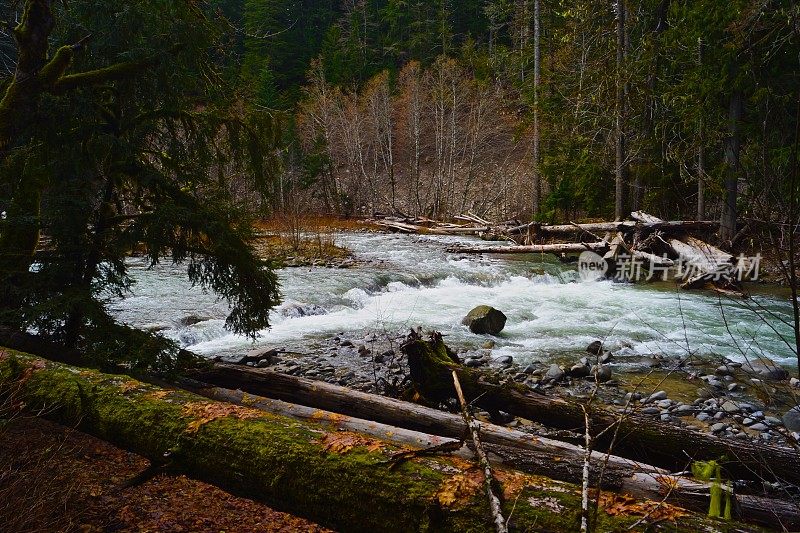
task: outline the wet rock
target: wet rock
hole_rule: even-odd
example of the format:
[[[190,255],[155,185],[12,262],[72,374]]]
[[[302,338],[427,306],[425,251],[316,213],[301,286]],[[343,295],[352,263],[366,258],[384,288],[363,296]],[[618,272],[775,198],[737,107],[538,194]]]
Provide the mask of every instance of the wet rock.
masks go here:
[[[587,377],[590,372],[590,367],[584,364],[576,364],[570,368],[569,373],[570,377],[580,378]]]
[[[508,368],[512,366],[513,362],[513,357],[511,356],[503,356],[499,357],[494,360],[495,363],[503,368]]]
[[[476,357],[478,358],[467,358],[464,364],[468,367],[475,368],[482,366],[486,364],[486,360],[480,357]]]
[[[591,343],[587,346],[586,351],[591,354],[597,356],[601,354],[603,345],[601,341],[597,340]]]
[[[739,389],[739,385],[735,383],[731,383],[727,386],[727,390],[730,392],[734,392],[738,390]]]
[[[543,378],[545,381],[554,382],[560,381],[565,376],[565,372],[561,368],[561,367],[553,363],[549,368],[545,374]]]
[[[609,366],[600,364],[593,367],[592,370],[592,375],[596,378],[598,382],[606,382],[610,380],[612,376],[612,370]]]
[[[507,318],[501,311],[489,306],[481,305],[472,309],[462,321],[462,324],[468,326],[471,332],[477,334],[487,334],[496,335],[501,332],[505,325]]]
[[[765,357],[759,357],[749,361],[743,365],[743,369],[747,372],[757,374],[759,378],[770,380],[783,380],[789,378],[789,373],[782,367],[770,359]]]
[[[661,390],[663,391],[659,391],[652,394],[647,398],[646,403],[648,403],[663,400],[667,398],[667,394],[666,391]]]
[[[201,322],[207,321],[212,319],[210,317],[206,317],[195,315],[189,315],[179,320],[181,326],[191,326]]]
[[[280,310],[281,315],[288,318],[298,318],[308,316],[323,315],[327,313],[325,309],[318,305],[298,302],[291,302],[283,305]]]
[[[782,421],[784,426],[791,432],[796,432],[800,431],[800,406],[795,406],[782,416]]]
[[[529,364],[523,369],[523,373],[530,375],[536,372],[537,368],[534,364]]]
[[[721,405],[721,409],[726,413],[731,414],[740,412],[740,406],[733,401],[727,400]]]
[[[713,433],[718,433],[723,431],[729,427],[725,424],[720,422],[714,424],[710,427],[710,431]]]

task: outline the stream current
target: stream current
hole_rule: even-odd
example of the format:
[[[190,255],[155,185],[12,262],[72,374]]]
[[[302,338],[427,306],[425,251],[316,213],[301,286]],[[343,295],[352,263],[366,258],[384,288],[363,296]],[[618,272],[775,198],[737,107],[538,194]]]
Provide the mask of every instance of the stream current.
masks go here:
[[[238,357],[257,346],[280,347],[310,352],[335,335],[356,339],[371,333],[401,333],[415,326],[442,331],[451,347],[474,350],[490,339],[495,340],[494,357],[510,355],[521,365],[534,360],[545,362],[582,353],[590,342],[602,338],[620,362],[653,355],[723,357],[738,361],[763,355],[783,364],[795,365],[791,348],[791,307],[788,297],[758,293],[746,300],[735,300],[709,293],[679,290],[671,281],[636,285],[609,281],[581,281],[574,265],[561,264],[553,255],[499,256],[468,256],[445,252],[448,246],[471,239],[458,237],[412,236],[366,233],[337,234],[336,243],[348,247],[362,264],[349,269],[311,268],[288,268],[279,271],[284,303],[272,312],[271,329],[263,331],[255,342],[224,330],[227,304],[186,281],[185,266],[164,263],[150,269],[145,259],[131,258],[129,267],[136,284],[128,297],[108,303],[111,310],[121,321],[140,328],[157,330],[183,347],[206,356]],[[498,308],[509,317],[505,328],[497,338],[472,334],[460,321],[472,307],[485,304]]]

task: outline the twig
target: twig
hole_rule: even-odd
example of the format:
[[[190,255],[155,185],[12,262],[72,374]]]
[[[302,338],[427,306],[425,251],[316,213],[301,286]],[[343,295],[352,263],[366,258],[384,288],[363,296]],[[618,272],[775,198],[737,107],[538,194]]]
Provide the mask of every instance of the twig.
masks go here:
[[[476,453],[478,457],[480,466],[483,468],[485,478],[484,483],[496,531],[499,533],[507,533],[508,530],[506,522],[502,515],[501,505],[499,500],[492,490],[492,485],[493,477],[491,467],[486,453],[479,438],[479,423],[469,415],[467,403],[462,390],[456,371],[452,370],[452,375],[455,389],[461,406],[462,416],[471,434]]]
[[[589,502],[590,468],[590,461],[592,454],[592,438],[590,432],[590,424],[588,410],[582,405],[584,414],[585,430],[585,449],[582,478],[581,521],[581,526],[580,531],[584,533],[588,532]]]

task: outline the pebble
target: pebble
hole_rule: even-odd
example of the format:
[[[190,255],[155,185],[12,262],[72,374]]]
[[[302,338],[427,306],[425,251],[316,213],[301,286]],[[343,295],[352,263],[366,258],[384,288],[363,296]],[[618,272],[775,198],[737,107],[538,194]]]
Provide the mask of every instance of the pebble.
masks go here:
[[[757,423],[750,426],[749,425],[749,429],[756,431],[766,431],[768,428],[765,424],[761,423]]]
[[[727,388],[728,391],[731,392],[737,391],[739,389],[739,385],[736,383],[730,383]]]
[[[710,431],[713,433],[717,433],[727,429],[727,425],[723,423],[715,423],[710,427]]]
[[[701,412],[696,415],[695,416],[696,419],[702,422],[704,422],[712,418],[709,414],[704,412]]]
[[[646,407],[641,410],[641,413],[645,415],[653,415],[658,414],[662,411],[659,408],[655,407]]]
[[[771,426],[782,426],[783,422],[779,418],[772,416],[766,416],[764,419],[765,422]]]
[[[751,418],[747,417],[749,418],[745,418],[742,420],[742,424],[746,426],[749,426],[755,423],[755,420]]]
[[[800,379],[799,379],[796,377],[792,377],[790,380],[790,384],[791,386],[796,388],[800,388]]]
[[[508,368],[512,366],[513,362],[513,357],[511,356],[502,356],[496,359],[495,360],[495,364],[496,363],[503,368]]]
[[[795,406],[783,415],[782,421],[784,425],[788,430],[792,432],[796,432],[800,431],[800,406]]]
[[[721,405],[721,409],[726,412],[730,414],[740,412],[740,406],[733,401],[727,400]]]
[[[657,406],[662,409],[666,409],[672,405],[672,401],[668,399],[664,399],[666,400],[661,400],[657,402]]]
[[[715,420],[719,420],[723,419],[726,415],[727,414],[723,411],[717,411],[713,416],[713,417]]]

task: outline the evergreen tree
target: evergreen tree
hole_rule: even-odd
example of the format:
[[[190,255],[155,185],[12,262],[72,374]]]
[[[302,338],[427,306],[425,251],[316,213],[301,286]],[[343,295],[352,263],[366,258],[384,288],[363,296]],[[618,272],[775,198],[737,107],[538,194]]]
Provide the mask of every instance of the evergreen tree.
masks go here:
[[[0,233],[0,322],[7,327],[35,330],[41,335],[81,351],[103,363],[122,361],[144,368],[167,369],[175,363],[176,347],[162,339],[115,324],[104,306],[106,298],[123,295],[131,285],[124,256],[138,249],[154,264],[165,258],[187,264],[189,280],[224,297],[232,306],[226,324],[232,331],[253,336],[268,325],[268,312],[279,300],[276,275],[259,261],[247,243],[251,228],[245,212],[229,190],[231,174],[247,175],[254,190],[268,191],[274,164],[272,152],[279,133],[274,120],[260,112],[241,112],[243,97],[223,77],[217,59],[225,25],[194,2],[163,3],[155,0],[123,5],[107,1],[62,4],[43,0],[26,0],[16,31],[18,65],[0,104],[0,187],[8,192]],[[115,21],[115,31],[106,31],[109,19]],[[67,43],[51,52],[49,43]]]

